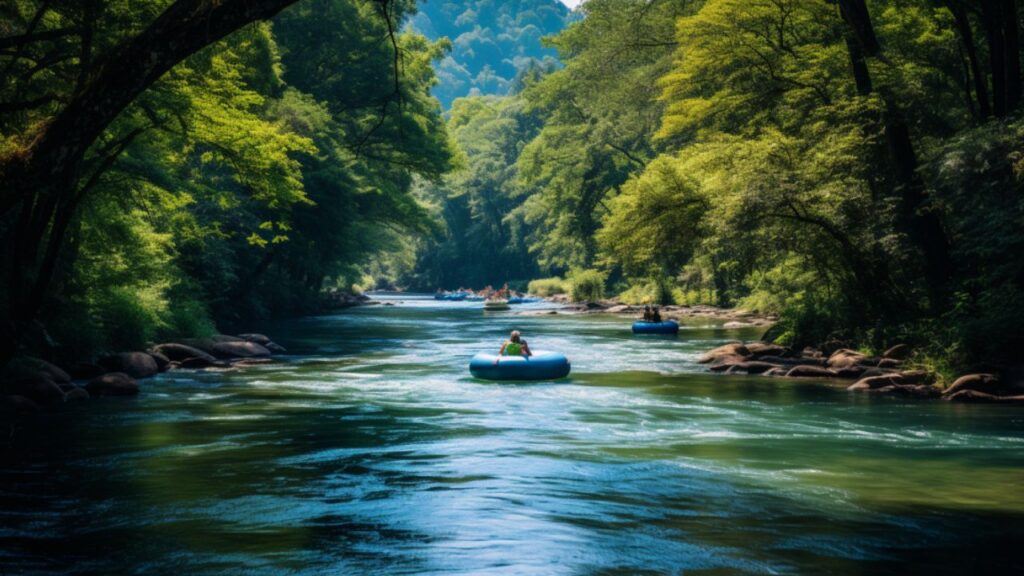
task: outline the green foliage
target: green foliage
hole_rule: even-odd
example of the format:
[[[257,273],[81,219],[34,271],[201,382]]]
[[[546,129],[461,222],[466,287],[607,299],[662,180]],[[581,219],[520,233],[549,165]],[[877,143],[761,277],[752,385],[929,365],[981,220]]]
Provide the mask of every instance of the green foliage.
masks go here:
[[[587,270],[574,270],[570,275],[567,280],[570,286],[569,294],[570,298],[573,302],[580,302],[597,301],[604,298],[605,286],[607,279],[606,274],[598,270],[589,269]]]
[[[520,175],[527,189],[536,190],[519,210],[528,226],[530,247],[542,269],[561,273],[570,268],[595,266],[598,254],[597,232],[609,209],[607,202],[631,176],[639,171],[658,153],[652,138],[663,111],[656,83],[672,64],[676,17],[693,11],[693,1],[638,2],[631,0],[593,0],[580,7],[585,16],[550,41],[566,66],[528,85],[522,94],[529,106],[544,118],[539,136],[525,146],[519,158]]]
[[[456,150],[450,146],[439,102],[429,94],[436,81],[432,65],[448,50],[448,42],[431,42],[414,32],[397,32],[416,10],[413,1],[388,2],[386,12],[369,0],[307,0],[284,11],[273,20],[244,27],[173,67],[117,117],[88,153],[83,172],[88,187],[69,226],[67,245],[55,270],[52,292],[41,319],[50,343],[68,357],[82,357],[98,351],[136,349],[156,339],[213,332],[215,327],[257,317],[315,310],[326,287],[351,285],[368,273],[394,278],[412,268],[414,236],[440,233],[437,221],[413,193],[415,181],[436,182],[455,166]],[[76,87],[80,52],[91,49],[96,59],[149,24],[166,8],[167,2],[93,3],[98,13],[87,15],[77,3],[22,2],[0,12],[0,29],[14,33],[25,30],[38,10],[42,31],[90,25],[92,46],[82,46],[79,34],[33,44],[19,58],[0,53],[0,102],[55,93],[52,102],[9,113],[0,110],[0,154],[14,154],[32,137],[32,127],[44,123]],[[70,55],[31,74],[31,63],[49,52]],[[0,220],[0,237],[6,247],[13,230],[8,220]]]
[[[857,45],[835,3],[824,0],[588,0],[568,26],[564,7],[547,0],[505,3],[446,0],[422,6],[406,0],[389,4],[391,22],[368,0],[305,0],[266,23],[246,27],[175,67],[123,112],[88,154],[82,174],[93,174],[60,260],[44,325],[54,345],[82,351],[141,344],[166,333],[201,333],[246,316],[313,311],[324,288],[399,284],[413,288],[480,286],[549,275],[528,285],[539,295],[569,292],[574,300],[599,300],[608,286],[629,302],[715,303],[782,315],[773,335],[794,346],[839,336],[874,349],[897,339],[917,345],[921,361],[948,366],[1007,361],[1024,346],[1024,247],[1022,187],[1024,123],[1012,115],[984,120],[949,4],[873,0],[867,4],[883,52],[854,67]],[[76,88],[81,37],[31,43],[21,55],[0,54],[0,101],[37,104],[0,113],[0,156],[16,157]],[[166,2],[102,3],[93,23],[93,49],[101,55],[154,19]],[[928,246],[910,224],[934,215],[949,242],[948,286],[929,274]],[[46,3],[38,26],[49,31],[80,26],[84,15],[75,3]],[[23,0],[0,12],[5,31],[24,31],[43,2]],[[988,61],[987,31],[974,11],[967,11],[979,58]],[[11,221],[0,221],[0,238],[11,237]],[[451,107],[447,121],[432,89]],[[128,325],[127,336],[114,333],[116,320]],[[555,51],[563,66],[544,60]],[[902,127],[910,136],[899,149]]]
[[[667,278],[659,277],[649,280],[636,283],[632,285],[617,296],[618,300],[631,305],[644,304],[650,304],[667,305],[684,303],[687,299],[686,293],[680,288],[674,285]]]
[[[608,202],[609,211],[595,237],[603,253],[603,262],[607,267],[620,266],[624,274],[630,277],[641,277],[653,274],[663,275],[673,273],[690,260],[706,231],[702,229],[710,201],[699,191],[698,185],[680,169],[679,163],[668,157],[659,157],[647,166],[646,170],[623,185],[621,194]]]
[[[546,278],[533,280],[528,283],[527,292],[530,294],[543,297],[548,297],[569,292],[570,284],[566,281],[559,277]]]
[[[536,117],[526,112],[522,101],[489,97],[457,99],[451,110],[448,131],[462,153],[463,166],[438,183],[422,182],[419,193],[445,223],[445,231],[437,237],[424,239],[418,248],[415,275],[401,279],[405,285],[432,292],[436,287],[455,288],[465,286],[500,286],[511,279],[534,277],[539,273],[526,241],[528,226],[517,210],[529,195],[529,190],[520,185],[516,160],[524,142],[535,136],[538,126]]]

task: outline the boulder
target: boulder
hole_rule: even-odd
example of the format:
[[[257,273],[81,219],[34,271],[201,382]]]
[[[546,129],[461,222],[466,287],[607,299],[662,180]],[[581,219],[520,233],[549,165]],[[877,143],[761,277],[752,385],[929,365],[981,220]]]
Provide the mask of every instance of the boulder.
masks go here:
[[[735,357],[745,357],[750,356],[750,351],[743,343],[731,343],[720,346],[703,354],[698,361],[700,363],[709,363],[714,362],[722,358]]]
[[[747,358],[740,356],[732,356],[720,358],[708,367],[709,370],[713,372],[725,372],[734,366],[744,363]]]
[[[823,356],[827,358],[832,356],[836,352],[840,350],[849,348],[850,344],[847,342],[833,339],[822,343],[819,347]]]
[[[237,336],[246,341],[251,342],[262,345],[265,345],[272,341],[269,337],[263,334],[257,333],[244,333]]]
[[[728,329],[741,328],[750,327],[754,325],[753,323],[742,321],[738,321],[732,320],[734,321],[729,321],[723,324],[723,328]]]
[[[275,362],[272,358],[257,357],[259,358],[244,358],[236,359],[230,362],[231,366],[241,367],[271,364]]]
[[[896,368],[902,365],[903,361],[890,358],[882,358],[875,365],[876,367],[883,368]]]
[[[17,395],[0,395],[0,421],[15,421],[36,415],[42,410],[40,406],[32,400],[23,396]]]
[[[85,388],[91,396],[130,396],[139,394],[139,387],[136,381],[132,377],[125,373],[121,372],[111,372],[89,381]]]
[[[888,349],[881,355],[883,359],[906,360],[911,355],[911,348],[905,344],[896,344]]]
[[[262,357],[271,355],[270,351],[262,345],[229,336],[218,335],[213,337],[207,338],[183,340],[181,343],[201,350],[217,358],[222,359],[244,357]]]
[[[952,385],[945,390],[944,395],[950,396],[964,390],[971,390],[988,394],[997,394],[1000,388],[1000,379],[994,374],[983,373],[965,375],[954,381]]]
[[[211,367],[219,365],[221,363],[209,355],[205,355],[202,357],[193,357],[184,359],[180,363],[180,368],[194,369],[198,369]]]
[[[773,356],[777,357],[784,356],[790,352],[788,348],[777,344],[761,342],[752,342],[745,345],[748,350],[756,359],[765,356]]]
[[[65,392],[63,399],[64,403],[71,403],[89,400],[90,396],[85,388],[77,387],[73,387]]]
[[[162,354],[173,361],[183,361],[190,358],[203,358],[211,362],[215,360],[213,356],[197,348],[188,345],[177,343],[165,343],[154,347],[151,351]]]
[[[941,396],[941,391],[935,387],[930,385],[919,385],[901,384],[887,386],[869,390],[873,393],[908,397],[919,398],[936,398]]]
[[[864,368],[861,378],[897,373],[898,370],[889,368],[867,367],[862,365],[858,365],[857,368]]]
[[[789,369],[785,367],[775,367],[763,373],[764,376],[768,376],[779,377],[785,376]]]
[[[802,357],[807,358],[823,358],[823,352],[817,348],[811,347],[805,347],[800,353]]]
[[[764,356],[756,357],[757,360],[776,364],[789,366],[804,365],[825,366],[825,360],[818,358],[795,358],[775,356],[769,356]]]
[[[860,365],[853,366],[842,368],[835,370],[837,377],[845,379],[856,379],[863,378],[868,369],[867,367]]]
[[[41,371],[48,375],[54,382],[58,384],[71,382],[71,377],[66,371],[51,363],[37,359],[34,360]]]
[[[101,365],[111,372],[122,372],[134,378],[146,378],[154,375],[160,372],[157,362],[152,355],[142,352],[126,352],[105,357],[100,360]]]
[[[895,385],[904,384],[902,377],[898,374],[882,375],[865,377],[859,380],[848,388],[848,390],[871,390]]]
[[[852,350],[844,348],[836,351],[829,356],[827,364],[830,368],[837,369],[845,368],[860,364],[866,358],[862,353]]]
[[[210,352],[216,357],[223,358],[242,358],[265,357],[270,356],[271,352],[265,347],[255,343],[243,341],[244,342],[218,342],[212,347]]]
[[[1008,396],[1001,396],[972,389],[964,388],[952,394],[943,394],[944,399],[948,401],[971,403],[995,403],[1024,404],[1024,395]]]
[[[747,361],[734,364],[728,368],[727,373],[745,372],[749,374],[760,374],[777,367],[776,365],[767,362],[755,361]]]
[[[168,370],[171,362],[169,358],[165,355],[159,352],[152,351],[148,354],[152,356],[157,365],[159,371],[163,372]]]
[[[270,338],[265,335],[257,333],[245,333],[238,336],[246,341],[247,341],[264,347],[273,354],[288,352],[285,348],[272,341]],[[628,309],[630,307],[626,306],[624,307]],[[619,306],[616,308],[620,308],[623,306]],[[386,304],[391,306],[391,303]]]
[[[631,306],[622,304],[624,305],[618,305],[610,307],[606,311],[610,313],[624,313],[633,311],[633,308]]]
[[[46,406],[53,406],[63,401],[64,393],[58,385],[46,375],[39,374],[37,375],[3,382],[3,389],[6,393],[27,398],[39,405]]]
[[[234,336],[222,334],[215,334],[206,338],[207,339],[216,342],[235,342],[246,341],[245,339],[238,336]]]
[[[908,371],[898,372],[903,384],[933,384],[935,380],[935,376],[933,373],[922,370],[910,370]]]
[[[836,377],[836,372],[832,370],[819,366],[805,365],[799,365],[792,368],[786,373],[786,377],[826,378],[832,378]]]
[[[67,383],[71,382],[71,378],[69,374],[55,365],[44,360],[32,357],[21,357],[13,359],[4,367],[0,378],[10,380],[14,380],[27,378],[44,377],[56,383]]]
[[[101,366],[95,363],[79,362],[70,367],[70,373],[74,380],[88,380],[102,375],[108,371]]]

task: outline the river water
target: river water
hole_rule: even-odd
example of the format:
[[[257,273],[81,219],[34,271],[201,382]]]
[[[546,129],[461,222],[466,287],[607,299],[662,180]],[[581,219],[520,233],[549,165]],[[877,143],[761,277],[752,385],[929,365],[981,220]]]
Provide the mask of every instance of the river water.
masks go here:
[[[1024,411],[1005,407],[956,405],[851,395],[829,383],[708,375],[695,361],[701,352],[729,339],[758,337],[757,331],[726,330],[705,319],[685,324],[678,337],[633,337],[626,318],[607,316],[526,316],[482,312],[479,303],[438,303],[426,297],[392,296],[386,305],[261,326],[291,352],[276,364],[222,372],[171,372],[143,382],[139,398],[95,400],[22,430],[3,444],[0,471],[0,573],[177,574],[939,574],[1021,573],[1024,561]],[[520,329],[534,348],[564,351],[574,363],[571,378],[557,383],[497,384],[471,379],[466,367],[473,352],[497,348],[512,327]]]

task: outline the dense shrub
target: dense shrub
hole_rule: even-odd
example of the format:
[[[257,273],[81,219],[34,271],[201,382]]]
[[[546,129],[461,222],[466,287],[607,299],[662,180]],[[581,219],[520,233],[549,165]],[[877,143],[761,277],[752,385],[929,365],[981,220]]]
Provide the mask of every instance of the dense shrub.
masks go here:
[[[604,273],[597,270],[580,270],[572,273],[569,279],[570,287],[570,299],[575,302],[594,301],[601,300],[604,296],[604,292],[606,277]]]
[[[564,294],[568,292],[569,285],[566,281],[559,277],[550,277],[552,278],[537,279],[529,282],[527,288],[528,293],[536,296],[547,297],[559,294]]]
[[[684,296],[683,290],[675,286],[666,278],[660,278],[634,284],[618,295],[618,299],[629,304],[655,304],[664,305],[682,303]]]

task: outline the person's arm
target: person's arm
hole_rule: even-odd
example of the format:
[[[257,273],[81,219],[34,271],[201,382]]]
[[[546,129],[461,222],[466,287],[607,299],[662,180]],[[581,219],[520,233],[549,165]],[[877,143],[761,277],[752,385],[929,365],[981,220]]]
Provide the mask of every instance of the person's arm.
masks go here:
[[[528,357],[532,356],[532,354],[526,341],[522,341],[522,353],[524,357]]]
[[[498,356],[495,361],[495,364],[498,364],[500,358],[504,353],[506,349],[508,342],[507,340],[501,347]]]

